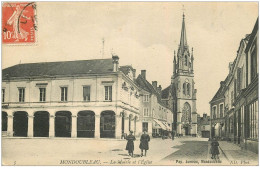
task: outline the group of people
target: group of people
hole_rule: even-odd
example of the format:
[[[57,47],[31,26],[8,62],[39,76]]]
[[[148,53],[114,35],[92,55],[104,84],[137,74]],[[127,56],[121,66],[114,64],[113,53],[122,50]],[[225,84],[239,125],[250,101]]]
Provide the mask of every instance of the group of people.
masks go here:
[[[139,148],[141,149],[141,158],[144,154],[145,157],[147,154],[147,150],[149,150],[149,146],[150,136],[148,135],[146,129],[141,136]],[[126,150],[128,150],[128,154],[132,157],[133,157],[134,147],[134,142],[136,139],[134,135],[133,136],[133,131],[130,131],[130,133],[126,138],[127,141]],[[211,147],[210,152],[212,155],[211,159],[218,159],[219,151],[218,147],[219,145],[218,140],[217,142],[216,138],[213,138],[212,142],[211,143]],[[176,131],[172,131],[172,140],[174,140],[175,132]]]
[[[146,129],[141,136],[139,148],[141,149],[141,158],[144,154],[145,157],[147,153],[148,148],[149,150],[149,145],[150,137],[147,133]],[[132,157],[133,157],[134,146],[134,142],[136,139],[134,135],[133,136],[133,131],[130,131],[130,133],[126,138],[127,141],[126,150],[128,150],[128,154]],[[145,152],[145,154],[142,153]]]

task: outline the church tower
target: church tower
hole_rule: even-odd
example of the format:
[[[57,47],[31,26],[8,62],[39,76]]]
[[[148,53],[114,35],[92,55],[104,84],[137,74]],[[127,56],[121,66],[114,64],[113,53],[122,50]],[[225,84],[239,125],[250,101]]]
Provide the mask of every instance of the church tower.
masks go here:
[[[193,54],[193,47],[190,53],[189,47],[187,41],[186,29],[185,24],[185,15],[183,14],[181,34],[180,42],[177,53],[177,57],[174,50],[173,69],[173,74],[171,80],[171,87],[175,96],[173,99],[174,124],[174,128],[177,134],[185,135],[189,135],[196,136],[197,134],[197,121],[196,98],[196,94],[197,90],[195,89],[194,74],[193,65],[194,61]]]

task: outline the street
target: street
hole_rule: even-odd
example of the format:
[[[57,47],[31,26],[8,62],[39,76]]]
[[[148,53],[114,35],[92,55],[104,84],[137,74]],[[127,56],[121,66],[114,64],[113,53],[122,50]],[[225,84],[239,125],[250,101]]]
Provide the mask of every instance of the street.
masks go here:
[[[126,140],[104,139],[85,139],[55,138],[51,139],[43,138],[38,138],[30,139],[26,138],[22,139],[12,138],[2,138],[2,164],[5,165],[199,165],[219,165],[230,164],[230,163],[220,149],[219,161],[210,159],[211,155],[209,154],[210,144],[207,138],[185,137],[177,138],[173,141],[170,139],[163,140],[159,138],[151,139],[148,152],[146,157],[140,157],[139,140],[138,138],[135,142],[134,158],[130,157],[125,149],[126,144]]]

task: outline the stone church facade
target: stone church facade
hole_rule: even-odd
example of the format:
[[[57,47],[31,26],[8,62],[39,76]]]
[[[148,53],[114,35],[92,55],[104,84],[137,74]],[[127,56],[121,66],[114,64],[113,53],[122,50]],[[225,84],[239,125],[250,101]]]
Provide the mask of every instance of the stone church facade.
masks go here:
[[[174,118],[173,130],[175,130],[177,135],[188,135],[197,136],[197,121],[196,98],[196,94],[197,90],[195,89],[194,74],[193,63],[194,59],[193,54],[193,47],[190,53],[189,48],[187,41],[186,31],[185,24],[185,16],[183,13],[183,18],[181,34],[180,43],[176,58],[176,54],[174,51],[173,70],[173,74],[171,78],[171,84],[166,88],[162,91],[162,98],[165,103],[174,113]]]

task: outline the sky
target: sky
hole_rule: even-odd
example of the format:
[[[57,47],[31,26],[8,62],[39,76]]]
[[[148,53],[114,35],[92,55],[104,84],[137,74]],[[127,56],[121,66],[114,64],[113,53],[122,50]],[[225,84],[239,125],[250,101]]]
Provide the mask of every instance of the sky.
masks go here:
[[[178,49],[181,34],[182,16],[185,11],[185,18],[187,39],[189,47],[194,47],[194,60],[195,88],[197,88],[197,114],[210,113],[209,102],[214,96],[220,85],[220,81],[224,80],[228,73],[228,63],[234,61],[241,40],[246,34],[250,34],[258,16],[258,2],[122,2],[41,2],[37,2],[38,27],[37,36],[37,43],[33,45],[2,45],[2,68],[6,68],[21,63],[47,62],[111,58],[112,51],[120,57],[119,65],[132,65],[137,71],[137,75],[143,70],[147,70],[147,81],[158,81],[158,84],[165,88],[169,86],[173,69],[173,51]],[[102,54],[102,40],[104,37],[104,57]]]

